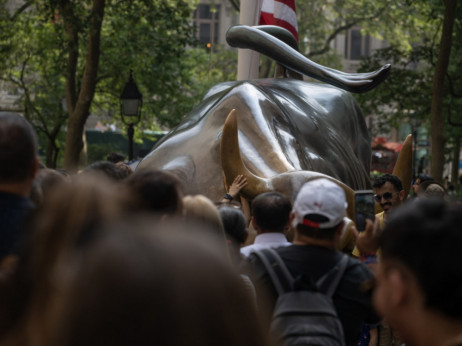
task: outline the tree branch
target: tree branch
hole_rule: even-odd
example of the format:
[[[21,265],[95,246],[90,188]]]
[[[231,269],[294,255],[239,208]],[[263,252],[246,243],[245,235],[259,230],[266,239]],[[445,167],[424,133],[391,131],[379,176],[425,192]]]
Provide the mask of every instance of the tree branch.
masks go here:
[[[105,0],[94,0],[91,16],[91,24],[89,30],[89,37],[87,45],[87,50],[84,73],[82,79],[82,83],[78,99],[78,106],[82,106],[89,109],[91,102],[93,98],[96,84],[99,60],[100,52],[100,44],[101,30],[104,14]]]
[[[240,12],[240,1],[238,0],[229,0],[234,9],[238,12]]]
[[[18,16],[23,12],[31,5],[32,5],[32,1],[26,1],[25,3],[16,10],[11,18],[11,21],[15,21]]]
[[[462,98],[462,94],[455,91],[454,84],[451,77],[449,73],[446,73],[446,77],[448,81],[449,89],[450,93],[453,98]]]
[[[66,82],[66,101],[69,113],[72,114],[74,110],[77,99],[76,84],[76,75],[78,60],[78,46],[79,42],[77,25],[72,3],[68,0],[61,0],[59,3],[59,9],[63,19],[65,30],[67,34],[68,58]]]
[[[330,44],[340,32],[345,31],[346,31],[356,25],[357,25],[358,21],[355,21],[339,27],[335,29],[327,39],[323,47],[319,50],[310,52],[307,57],[312,57],[317,55],[321,55],[325,53],[330,50]]]
[[[359,23],[363,22],[364,21],[369,21],[371,20],[379,17],[387,6],[383,6],[385,7],[380,8],[376,13],[369,17],[356,18],[351,22],[337,28],[330,34],[322,48],[316,51],[310,52],[307,57],[312,57],[317,55],[321,55],[327,52],[331,49],[330,47],[330,43],[335,39],[338,34],[349,29],[350,29]]]

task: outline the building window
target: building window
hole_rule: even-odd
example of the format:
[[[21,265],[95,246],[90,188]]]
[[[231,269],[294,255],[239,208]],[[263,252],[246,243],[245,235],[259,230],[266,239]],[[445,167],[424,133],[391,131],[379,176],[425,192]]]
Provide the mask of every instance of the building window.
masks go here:
[[[196,36],[198,40],[206,44],[209,43],[218,43],[218,31],[219,9],[218,5],[213,6],[206,4],[199,4],[198,8],[194,11],[194,25],[196,29]]]
[[[360,60],[361,58],[370,56],[370,35],[363,36],[359,28],[354,29],[350,29],[346,34],[345,41],[345,58],[351,60]]]

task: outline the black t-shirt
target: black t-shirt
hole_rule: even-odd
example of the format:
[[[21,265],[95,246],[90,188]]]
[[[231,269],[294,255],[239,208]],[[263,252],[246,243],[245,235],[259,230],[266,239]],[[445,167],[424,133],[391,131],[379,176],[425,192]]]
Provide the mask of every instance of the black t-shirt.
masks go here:
[[[333,301],[344,330],[346,345],[355,345],[359,338],[361,322],[372,324],[378,323],[380,319],[375,313],[371,303],[371,291],[365,292],[362,284],[373,278],[373,274],[368,267],[355,258],[350,257],[344,274],[333,296]],[[309,245],[292,245],[285,247],[281,247],[276,250],[293,276],[306,283],[307,288],[311,282],[315,282],[334,267],[342,257],[342,253],[322,247]],[[264,266],[255,254],[251,254],[246,260],[244,267],[254,283],[257,294],[257,304],[267,327],[269,327],[274,306],[277,297],[277,293]]]

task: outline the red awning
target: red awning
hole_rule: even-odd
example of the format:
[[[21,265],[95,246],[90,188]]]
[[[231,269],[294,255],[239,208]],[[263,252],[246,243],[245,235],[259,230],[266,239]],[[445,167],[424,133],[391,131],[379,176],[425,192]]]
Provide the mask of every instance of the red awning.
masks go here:
[[[402,143],[398,142],[388,142],[386,138],[382,137],[375,137],[372,143],[372,149],[375,150],[386,150],[396,152],[400,152],[402,148]]]

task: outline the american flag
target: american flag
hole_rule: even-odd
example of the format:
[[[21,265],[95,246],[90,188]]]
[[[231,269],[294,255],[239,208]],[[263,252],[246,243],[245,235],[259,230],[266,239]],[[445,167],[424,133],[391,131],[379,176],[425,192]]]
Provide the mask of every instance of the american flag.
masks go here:
[[[260,18],[259,25],[273,25],[280,26],[290,31],[298,42],[298,28],[297,24],[296,13],[295,0],[263,0],[260,14]]]

